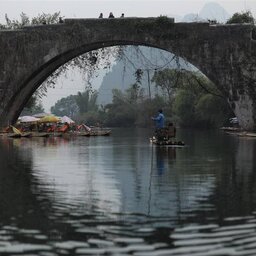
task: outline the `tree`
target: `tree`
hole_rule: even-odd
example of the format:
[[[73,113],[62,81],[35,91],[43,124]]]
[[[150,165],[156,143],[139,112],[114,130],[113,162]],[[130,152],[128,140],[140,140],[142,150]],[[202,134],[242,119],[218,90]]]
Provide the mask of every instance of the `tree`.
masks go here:
[[[155,72],[152,78],[152,82],[154,82],[157,88],[158,87],[162,89],[163,94],[167,94],[168,98],[168,101],[171,102],[172,98],[173,97],[175,88],[177,88],[177,85],[179,81],[180,76],[180,72],[178,70],[172,69],[162,69],[164,70],[155,71]]]
[[[137,87],[132,85],[130,88],[123,93],[121,90],[115,89],[112,90],[113,98],[113,100],[111,104],[106,105],[106,116],[105,123],[110,126],[123,126],[125,127],[130,126],[134,126],[136,122],[136,115],[138,110],[137,99]]]
[[[71,95],[67,97],[61,99],[57,101],[55,105],[51,108],[51,112],[59,116],[63,116],[66,115],[74,118],[75,116],[82,115],[90,111],[92,112],[96,112],[98,111],[97,98],[97,92],[88,88],[83,92],[78,92],[77,95]]]
[[[192,91],[190,92],[196,94],[205,92],[220,96],[221,94],[217,89],[202,73],[191,71],[180,69],[163,69],[165,70],[156,71],[153,76],[152,81],[156,83],[156,87],[160,87],[164,95],[168,96],[169,103],[171,103],[177,89],[186,89]]]
[[[31,24],[35,25],[36,24],[54,24],[59,23],[60,19],[62,19],[61,14],[60,16],[60,12],[56,12],[52,14],[48,13],[44,13],[40,14],[39,13],[37,17],[33,17],[31,21]]]
[[[214,95],[210,94],[203,94],[197,101],[195,106],[196,122],[204,126],[211,127],[217,127],[222,126],[229,117],[232,116],[232,112],[229,106],[225,100],[219,97],[215,97]]]
[[[75,98],[76,103],[79,109],[79,112],[80,114],[85,113],[89,111],[97,111],[98,109],[97,100],[98,92],[90,89],[91,88],[87,88],[84,92],[78,92],[78,93]]]
[[[151,124],[153,124],[151,118],[155,113],[157,109],[165,107],[165,103],[163,97],[157,96],[152,99],[145,99],[143,92],[139,85],[135,83],[128,88],[125,92],[120,91],[122,90],[115,89],[112,91],[113,97],[112,103],[105,106],[104,111],[104,115],[102,115],[105,125],[112,126],[116,126],[131,127],[135,126],[144,127],[150,127]]]
[[[219,126],[225,122],[224,121],[228,119],[231,114],[231,110],[227,102],[220,92],[213,83],[206,78],[203,74],[196,72],[187,71],[183,71],[180,74],[179,83],[177,83],[176,88],[175,98],[173,103],[173,107],[174,113],[178,122],[182,126],[215,127]]]
[[[24,108],[21,114],[21,116],[28,115],[33,115],[37,113],[44,112],[44,109],[41,102],[36,96],[32,96],[27,103]]]
[[[195,98],[193,94],[186,90],[181,89],[178,91],[173,104],[174,113],[176,114],[178,121],[181,126],[193,126],[195,122]]]
[[[246,11],[246,12],[237,13],[233,14],[233,15],[227,22],[227,24],[240,23],[249,23],[254,24],[255,22],[254,18],[253,17],[251,12],[250,11]]]
[[[63,98],[57,101],[53,107],[51,107],[51,112],[56,115],[59,116],[68,116],[72,118],[78,114],[79,110],[78,106],[76,102],[75,95],[70,95],[70,96]]]
[[[20,15],[20,20],[12,20],[7,16],[9,15],[5,14],[6,25],[2,25],[2,28],[9,29],[17,29],[21,28],[25,26],[39,24],[55,24],[59,22],[59,18],[61,18],[60,13],[61,12],[56,12],[52,14],[47,13],[49,14],[44,13],[40,14],[39,13],[37,17],[33,17],[30,21],[30,19],[26,14],[22,12]]]
[[[41,100],[38,96],[37,92],[36,91],[27,102],[22,111],[21,115],[32,115],[40,112],[44,112],[44,108],[43,108]]]

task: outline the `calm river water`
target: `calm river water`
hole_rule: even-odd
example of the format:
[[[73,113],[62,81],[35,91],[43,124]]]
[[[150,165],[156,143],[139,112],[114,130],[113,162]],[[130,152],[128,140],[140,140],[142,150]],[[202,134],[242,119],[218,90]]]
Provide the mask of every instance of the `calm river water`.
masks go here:
[[[110,137],[80,137],[68,139],[60,138],[0,139],[0,255],[52,256],[59,255],[134,255],[138,256],[165,255],[213,256],[218,255],[256,255],[256,140],[228,135],[218,131],[202,131],[178,130],[178,138],[186,142],[187,146],[183,148],[168,148],[152,146],[149,142],[150,130],[115,129]]]

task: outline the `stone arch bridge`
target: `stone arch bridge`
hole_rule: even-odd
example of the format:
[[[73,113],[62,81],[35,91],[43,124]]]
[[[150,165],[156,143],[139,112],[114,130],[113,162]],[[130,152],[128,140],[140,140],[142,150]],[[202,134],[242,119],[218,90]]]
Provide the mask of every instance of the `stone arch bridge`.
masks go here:
[[[28,26],[18,30],[0,30],[0,127],[15,122],[26,103],[41,83],[59,67],[71,59],[86,52],[109,46],[122,45],[141,45],[159,48],[173,53],[191,63],[204,73],[221,91],[232,107],[242,127],[252,130],[256,125],[256,44],[255,27],[249,24],[217,25],[211,25],[207,23],[174,23],[173,19],[159,18],[77,19],[66,19],[62,24]]]

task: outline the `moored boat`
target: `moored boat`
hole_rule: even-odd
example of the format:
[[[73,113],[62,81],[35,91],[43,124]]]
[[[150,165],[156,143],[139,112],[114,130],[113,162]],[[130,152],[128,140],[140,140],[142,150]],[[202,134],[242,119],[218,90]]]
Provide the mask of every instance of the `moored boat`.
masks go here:
[[[31,137],[32,133],[30,132],[22,132],[13,126],[10,126],[11,130],[10,128],[9,131],[1,132],[1,136],[5,138],[5,137],[12,138],[30,137]]]
[[[32,137],[32,132],[23,132],[25,133],[21,133],[21,137],[23,137],[27,138]]]
[[[93,129],[89,132],[90,136],[109,136],[111,134],[111,130],[107,129]]]
[[[256,133],[252,132],[240,132],[242,133],[237,133],[237,136],[244,137],[256,137]]]
[[[227,132],[243,132],[243,129],[238,127],[221,127],[220,130]]]
[[[87,131],[78,131],[74,133],[76,136],[90,136],[90,133]]]
[[[9,138],[20,138],[24,137],[27,138],[32,136],[32,133],[28,132],[30,133],[19,133],[21,134],[15,133],[1,133],[0,136],[4,138],[8,137]]]
[[[49,137],[49,134],[44,132],[32,132],[32,137]]]
[[[7,135],[6,133],[7,137],[12,138],[21,138],[21,134],[13,133],[7,133]]]

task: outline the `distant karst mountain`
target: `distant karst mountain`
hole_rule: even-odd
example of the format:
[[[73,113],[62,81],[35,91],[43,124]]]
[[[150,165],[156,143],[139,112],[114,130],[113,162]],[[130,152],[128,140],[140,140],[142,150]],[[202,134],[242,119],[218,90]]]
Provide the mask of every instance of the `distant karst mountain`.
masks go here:
[[[230,19],[230,14],[228,13],[227,12],[222,6],[217,3],[212,2],[210,3],[205,4],[201,11],[199,13],[199,17],[206,20],[210,19],[211,20],[216,20],[217,22],[224,23],[226,22],[229,17]]]
[[[187,14],[183,17],[182,22],[196,22],[205,21],[197,14],[189,13],[191,14]]]
[[[176,22],[200,22],[211,20],[215,20],[220,23],[224,23],[230,18],[230,14],[220,5],[218,3],[212,2],[208,2],[210,3],[205,4],[201,10],[197,13],[190,13],[186,14],[183,18],[179,16],[175,15],[167,15],[170,17],[174,17]]]
[[[116,62],[113,66],[111,71],[106,74],[103,79],[100,87],[98,93],[98,104],[105,105],[112,102],[112,89],[119,89],[123,91],[123,92],[136,82],[135,73],[137,69],[142,69],[143,73],[141,81],[141,88],[143,88],[145,93],[145,97],[149,96],[149,84],[152,95],[155,93],[155,85],[151,82],[151,78],[153,77],[155,70],[158,70],[166,68],[174,68],[181,67],[184,69],[192,70],[194,67],[180,58],[177,59],[172,53],[162,50],[154,48],[142,46],[135,48],[132,46],[127,46],[124,52],[124,57]]]

